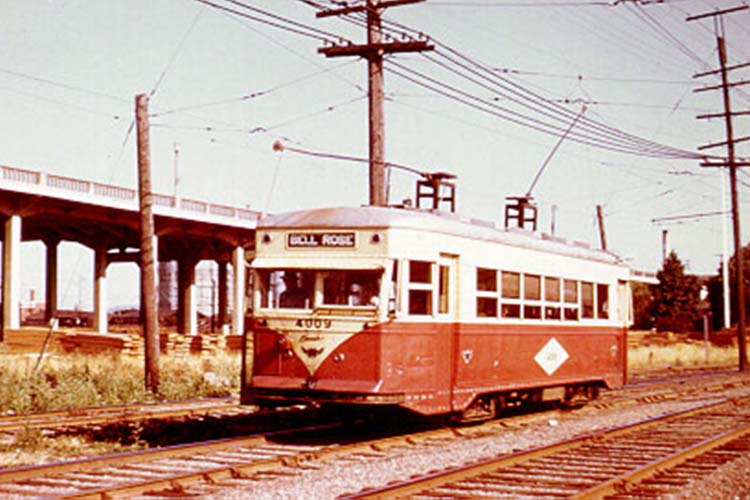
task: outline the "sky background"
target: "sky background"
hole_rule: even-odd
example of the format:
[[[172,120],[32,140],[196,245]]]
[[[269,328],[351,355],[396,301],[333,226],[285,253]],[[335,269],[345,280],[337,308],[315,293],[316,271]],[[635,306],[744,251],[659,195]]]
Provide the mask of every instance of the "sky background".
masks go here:
[[[316,19],[314,3],[330,7],[333,1],[268,0],[239,2],[211,0],[215,4],[243,13],[283,24],[293,19],[307,35],[293,33],[192,0],[0,0],[0,110],[0,164],[136,188],[136,145],[132,126],[135,94],[150,93],[153,191],[270,212],[334,205],[358,205],[368,203],[367,165],[272,151],[274,141],[309,150],[365,158],[368,150],[366,64],[361,58],[326,58],[317,51],[331,34],[359,44],[366,40],[363,28],[342,18]],[[458,176],[458,211],[471,217],[501,222],[505,197],[524,194],[560,136],[540,132],[466,104],[469,100],[524,113],[546,125],[554,119],[519,107],[488,75],[492,70],[538,102],[555,103],[574,116],[586,105],[584,118],[682,152],[696,152],[699,145],[725,140],[722,120],[696,120],[698,114],[723,110],[719,92],[694,93],[695,88],[718,83],[715,77],[695,79],[692,75],[718,67],[713,20],[686,22],[686,16],[742,4],[742,0],[600,1],[431,1],[385,10],[386,26],[428,35],[439,49],[433,53],[391,55],[386,59],[386,160],[425,171],[446,171]],[[667,228],[669,244],[693,273],[715,274],[722,250],[722,217],[714,215],[659,224],[652,219],[722,211],[722,171],[700,167],[698,160],[654,158],[643,150],[628,154],[565,140],[550,161],[532,193],[540,209],[540,230],[549,232],[552,207],[556,206],[556,235],[599,245],[595,205],[603,205],[608,246],[635,268],[654,272],[660,267],[662,230]],[[91,305],[91,252],[68,243],[61,248],[61,306]],[[750,10],[725,16],[729,64],[750,62]],[[111,265],[110,305],[137,304],[137,290],[123,284],[138,278],[134,264]],[[31,243],[24,255],[24,299],[33,287],[42,296],[43,257],[41,244]],[[415,176],[394,171],[389,192],[391,203],[414,196]],[[397,75],[406,71],[413,78],[427,77],[463,94],[459,103]],[[739,173],[743,239],[747,238],[750,176]],[[460,56],[481,64],[482,73],[461,77],[451,72]],[[750,106],[750,85],[732,91],[733,109],[746,112]],[[735,117],[735,137],[750,136],[750,116]],[[731,72],[731,80],[750,80],[750,68]],[[737,145],[738,156],[750,157],[748,142]],[[554,122],[564,129],[572,119]]]

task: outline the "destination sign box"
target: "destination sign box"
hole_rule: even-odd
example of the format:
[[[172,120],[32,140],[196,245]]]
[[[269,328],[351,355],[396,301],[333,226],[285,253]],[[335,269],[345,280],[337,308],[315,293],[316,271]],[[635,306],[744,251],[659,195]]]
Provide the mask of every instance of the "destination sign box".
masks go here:
[[[287,246],[290,248],[314,248],[318,247],[331,248],[353,248],[356,244],[355,232],[336,232],[334,233],[289,233],[287,236]]]

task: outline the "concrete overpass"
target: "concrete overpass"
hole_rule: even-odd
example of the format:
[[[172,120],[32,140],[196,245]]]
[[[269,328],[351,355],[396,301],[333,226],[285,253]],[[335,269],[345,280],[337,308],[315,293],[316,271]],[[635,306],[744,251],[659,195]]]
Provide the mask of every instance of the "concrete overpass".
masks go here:
[[[107,301],[107,266],[113,262],[139,262],[139,203],[137,190],[8,166],[0,166],[0,219],[3,225],[2,237],[3,251],[2,277],[3,329],[20,329],[21,241],[42,241],[46,248],[45,319],[55,317],[58,303],[58,245],[63,241],[76,242],[94,250],[94,330],[104,333],[108,330]],[[178,304],[177,327],[180,333],[193,334],[197,332],[195,266],[201,260],[217,260],[219,272],[219,324],[231,324],[232,333],[242,334],[244,329],[246,275],[245,252],[253,248],[255,229],[260,213],[244,209],[154,193],[152,197],[157,245],[158,261],[178,261]],[[228,296],[230,292],[234,306],[228,322]],[[226,284],[230,262],[233,267],[231,286]]]

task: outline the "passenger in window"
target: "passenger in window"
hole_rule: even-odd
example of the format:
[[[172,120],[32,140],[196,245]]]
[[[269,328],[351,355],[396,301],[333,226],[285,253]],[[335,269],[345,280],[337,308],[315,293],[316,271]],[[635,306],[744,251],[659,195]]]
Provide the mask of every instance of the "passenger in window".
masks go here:
[[[305,308],[309,307],[307,303],[308,299],[308,294],[301,285],[301,276],[295,272],[286,272],[283,278],[286,288],[280,297],[280,307],[285,308]]]
[[[361,295],[362,289],[360,285],[356,283],[352,283],[350,287],[348,299],[348,305],[353,306],[362,305],[362,297]]]

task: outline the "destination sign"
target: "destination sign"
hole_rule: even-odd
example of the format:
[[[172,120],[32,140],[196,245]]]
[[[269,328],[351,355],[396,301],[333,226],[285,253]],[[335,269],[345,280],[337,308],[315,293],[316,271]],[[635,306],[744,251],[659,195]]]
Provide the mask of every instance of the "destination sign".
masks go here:
[[[335,233],[289,233],[287,236],[287,245],[291,248],[314,248],[318,247],[335,248],[353,248],[356,244],[355,232],[337,232]]]

